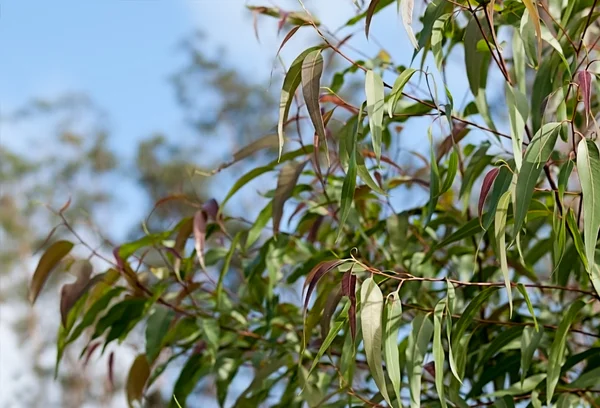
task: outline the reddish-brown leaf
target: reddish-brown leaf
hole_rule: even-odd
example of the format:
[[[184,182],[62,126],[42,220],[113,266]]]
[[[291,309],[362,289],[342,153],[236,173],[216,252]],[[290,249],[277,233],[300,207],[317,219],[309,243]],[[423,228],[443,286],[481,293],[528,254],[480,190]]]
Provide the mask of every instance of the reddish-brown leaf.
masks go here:
[[[304,303],[304,309],[306,312],[308,305],[311,295],[315,288],[318,282],[325,274],[334,269],[345,262],[344,260],[330,260],[328,261],[322,261],[311,270],[307,277],[304,286],[304,290],[308,287]]]
[[[88,289],[92,286],[90,278],[93,270],[93,268],[90,262],[86,260],[80,260],[71,265],[71,271],[77,278],[75,282],[69,284],[65,284],[61,289],[61,294],[60,309],[63,327],[66,327],[67,317],[69,312],[75,304]]]
[[[586,124],[589,120],[589,116],[591,113],[591,82],[592,76],[590,72],[586,70],[578,72],[578,80],[582,97],[584,102],[584,106],[586,113]]]
[[[339,289],[334,292],[331,292],[323,309],[320,323],[322,340],[325,340],[329,332],[330,328],[331,319],[342,297],[341,289],[340,291]]]
[[[365,33],[367,38],[368,39],[371,22],[374,13],[377,6],[379,2],[379,0],[372,0],[369,5],[367,10],[366,17]]]
[[[451,134],[446,137],[438,147],[437,150],[436,160],[439,163],[443,156],[447,154],[454,145],[455,144],[460,142],[470,131],[463,122],[458,123],[454,123]]]
[[[301,173],[307,161],[301,162],[287,162],[282,168],[279,175],[276,189],[272,204],[272,208],[273,230],[275,235],[279,232],[281,219],[283,214],[283,208],[285,203],[292,194]]]
[[[59,214],[63,214],[69,207],[71,203],[71,197],[69,197],[66,203],[60,208],[59,213]]]
[[[284,46],[293,36],[300,28],[304,26],[305,25],[297,25],[299,26],[294,26],[286,35],[279,47],[277,52],[276,57],[277,57]]]
[[[278,23],[278,34],[280,33],[285,24],[289,14],[288,12],[283,12],[283,10],[280,14],[280,19]]]
[[[306,203],[302,202],[298,204],[293,212],[290,216],[288,220],[288,227],[294,217],[300,213],[300,211],[306,207]]]
[[[320,98],[319,98],[321,102],[328,102],[347,110],[348,111],[353,114],[358,114],[359,109],[349,104],[341,98],[339,96],[331,94],[327,94],[320,96]],[[325,122],[325,117],[324,120]]]
[[[91,357],[93,353],[102,343],[102,341],[98,341],[90,344],[85,351],[86,353],[86,357],[83,364],[84,368],[88,364]]]
[[[479,199],[478,206],[478,215],[481,219],[484,204],[487,196],[493,183],[499,172],[500,168],[496,167],[488,172],[484,178]]]
[[[114,391],[114,352],[111,352],[108,359],[108,383],[110,392]]]
[[[140,354],[134,361],[129,372],[126,387],[127,401],[128,399],[129,406],[132,406],[134,401],[141,401],[146,384],[147,381],[150,375],[150,367],[145,354]]]
[[[202,268],[205,269],[204,256],[204,252],[206,232],[206,225],[207,217],[205,211],[199,209],[194,216],[193,223],[193,231],[195,242],[195,247],[197,254],[198,259]]]
[[[73,243],[66,241],[57,241],[50,246],[41,257],[30,284],[29,299],[31,303],[35,303],[35,302],[49,275],[65,256],[69,253],[73,246]]]
[[[307,241],[313,243],[316,241],[318,231],[324,220],[324,216],[318,216],[311,226],[307,236]]]
[[[202,208],[206,213],[209,218],[217,222],[217,218],[219,213],[219,206],[216,200],[215,199],[211,199],[204,203],[202,207]]]

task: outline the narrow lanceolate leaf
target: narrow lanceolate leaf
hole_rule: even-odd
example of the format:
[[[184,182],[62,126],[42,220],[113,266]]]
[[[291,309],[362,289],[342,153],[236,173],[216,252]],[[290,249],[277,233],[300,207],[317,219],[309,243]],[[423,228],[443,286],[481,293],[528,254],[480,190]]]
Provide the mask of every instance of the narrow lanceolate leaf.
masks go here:
[[[308,54],[316,50],[320,49],[320,47],[311,47],[300,54],[292,63],[284,79],[280,99],[278,126],[279,148],[279,159],[281,158],[284,142],[284,126],[287,120],[293,97],[297,89],[301,82],[301,74],[303,61]]]
[[[447,405],[444,393],[444,362],[445,358],[444,351],[442,344],[442,329],[443,313],[447,306],[447,299],[442,299],[437,304],[434,310],[434,325],[433,348],[433,353],[435,368],[435,385],[442,408],[446,408]]]
[[[384,100],[385,95],[384,93],[383,82],[380,75],[371,70],[366,72],[365,88],[367,103],[367,110],[369,118],[369,123],[373,147],[378,163],[379,163],[381,155],[381,148],[383,128]]]
[[[130,407],[133,407],[135,401],[141,401],[146,383],[150,375],[150,367],[145,354],[140,354],[134,361],[129,372],[126,387],[127,400]]]
[[[328,165],[329,167],[329,159],[326,136],[323,118],[321,113],[319,101],[320,89],[320,81],[323,70],[323,59],[321,50],[316,50],[311,52],[306,56],[302,65],[302,71],[301,75],[302,81],[302,89],[304,98],[309,115],[314,127],[319,140],[319,144],[326,146]]]
[[[237,233],[231,243],[230,248],[224,260],[223,265],[220,272],[215,292],[217,303],[217,309],[221,308],[223,292],[223,285],[226,274],[229,272],[230,265],[234,252],[235,254],[240,237],[241,233]]]
[[[579,142],[577,153],[577,167],[581,184],[583,197],[584,223],[584,236],[585,252],[588,263],[587,269],[595,289],[600,295],[600,272],[595,262],[595,251],[598,234],[600,230],[600,153],[596,144],[592,140],[584,139]]]
[[[459,159],[457,151],[453,150],[451,154],[448,162],[448,166],[444,180],[439,193],[441,195],[448,191],[452,186],[455,178],[458,171]]]
[[[495,235],[500,262],[501,270],[503,275],[509,303],[510,315],[512,318],[512,309],[513,311],[512,300],[511,285],[507,261],[505,238],[505,234],[508,208],[511,196],[509,192],[505,192],[500,198],[496,212],[495,221]]]
[[[350,306],[348,311],[348,315],[352,340],[355,340],[356,336],[356,284],[357,280],[356,275],[352,274],[352,269],[351,269],[345,273],[342,280],[342,296],[348,297],[350,301]]]
[[[517,177],[516,192],[516,207],[514,210],[514,229],[516,234],[520,231],[532,199],[535,186],[546,162],[553,150],[557,139],[560,127],[560,123],[553,122],[542,126],[538,131],[528,146],[521,169]]]
[[[304,286],[304,289],[308,289],[307,290],[304,303],[304,308],[306,312],[310,298],[310,297],[316,286],[318,282],[324,275],[347,261],[343,260],[330,260],[328,261],[323,261],[313,268],[307,276]]]
[[[366,13],[365,26],[365,34],[367,39],[368,39],[371,22],[373,15],[380,0],[371,0]]]
[[[523,384],[532,361],[534,353],[538,347],[543,335],[543,330],[538,330],[533,327],[525,327],[523,330],[521,340],[521,384]]]
[[[406,31],[410,41],[416,50],[418,50],[419,46],[414,34],[412,26],[413,14],[414,0],[402,0],[400,4],[402,22]]]
[[[401,397],[400,393],[401,387],[401,372],[398,345],[398,333],[401,325],[402,311],[401,301],[398,292],[393,292],[387,297],[386,306],[386,310],[384,322],[384,340],[385,346],[384,355],[386,364],[387,372],[393,386],[398,403],[400,406]]]
[[[506,91],[506,99],[509,115],[513,154],[517,171],[520,170],[522,162],[522,152],[523,134],[528,115],[529,109],[527,100],[524,94],[523,95],[519,89],[507,86]]]
[[[356,186],[357,170],[357,150],[356,146],[360,124],[354,132],[350,132],[346,141],[349,155],[348,168],[347,173],[342,186],[340,208],[340,220],[338,228],[338,240],[341,235],[352,205],[354,198],[354,194]]]
[[[575,248],[586,270],[590,270],[589,265],[585,251],[584,243],[581,237],[581,234],[578,228],[576,220],[574,214],[573,209],[569,208],[566,216],[567,218],[567,225],[572,235]]]
[[[542,37],[541,30],[540,19],[536,3],[534,0],[522,0],[529,13],[529,16],[535,28],[537,38],[538,52],[538,60],[541,60],[542,42]]]
[[[448,13],[443,15],[434,22],[431,35],[431,47],[437,67],[439,72],[443,72],[443,63],[444,59],[443,50],[443,44],[442,44],[445,34],[445,30],[446,24],[449,18],[453,14]]]
[[[194,216],[193,223],[193,231],[195,242],[195,247],[197,256],[202,269],[205,269],[204,254],[206,231],[206,226],[207,218],[206,213],[202,210],[198,210]]]
[[[283,215],[283,210],[285,202],[289,199],[297,183],[299,177],[307,161],[301,162],[290,162],[285,164],[282,168],[279,175],[274,197],[272,203],[273,231],[276,235],[279,231],[281,219]]]
[[[539,329],[537,319],[529,296],[526,288],[522,283],[518,283],[517,288],[525,300],[530,314],[533,320],[535,329],[537,332]]]
[[[66,241],[57,241],[50,246],[41,257],[30,284],[29,293],[29,301],[34,304],[47,279],[52,271],[59,263],[70,251],[73,247],[73,243]]]
[[[578,313],[582,309],[585,304],[581,299],[572,304],[568,311],[560,323],[553,342],[548,359],[547,380],[547,385],[546,394],[547,404],[550,405],[554,392],[559,380],[564,355],[566,346],[567,336],[568,336],[570,327]]]
[[[410,390],[410,408],[419,408],[421,400],[421,382],[423,371],[423,363],[433,331],[433,326],[427,315],[417,314],[412,323],[412,329],[409,338],[406,353],[406,360],[409,386]]]
[[[382,324],[383,296],[378,286],[372,278],[368,278],[363,283],[361,289],[361,309],[360,314],[363,339],[367,362],[372,376],[379,390],[386,401],[391,407],[391,404],[387,391],[385,378],[383,370],[382,349]]]
[[[578,72],[578,80],[581,94],[584,102],[584,106],[586,114],[586,124],[591,114],[591,82],[592,76],[590,72],[585,70]]]
[[[390,96],[388,103],[388,114],[391,119],[395,110],[396,105],[402,96],[402,92],[405,86],[416,71],[415,69],[411,68],[407,68],[401,73],[395,81],[391,91]]]
[[[433,143],[433,140],[430,126],[428,130],[428,134],[430,145],[430,183],[429,187],[430,191],[430,197],[426,214],[426,218],[424,224],[427,225],[431,219],[433,214],[435,211],[440,193],[441,188],[440,185],[440,177],[438,165],[436,159]]]
[[[334,324],[330,329],[317,354],[314,359],[309,371],[308,372],[307,377],[309,376],[317,365],[321,358],[327,350],[331,345],[346,322],[349,304],[346,304],[345,308],[344,308],[339,317]]]
[[[501,168],[497,167],[489,171],[484,178],[482,185],[478,203],[478,215],[481,220],[483,212],[483,208],[488,194]]]

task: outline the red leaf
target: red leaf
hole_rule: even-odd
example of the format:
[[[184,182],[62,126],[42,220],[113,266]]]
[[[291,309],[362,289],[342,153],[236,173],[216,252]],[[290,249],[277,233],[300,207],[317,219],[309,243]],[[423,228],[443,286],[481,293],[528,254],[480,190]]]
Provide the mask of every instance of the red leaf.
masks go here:
[[[478,216],[481,218],[483,208],[486,198],[493,183],[499,172],[500,168],[498,167],[489,171],[484,178],[479,199],[478,208]]]
[[[586,124],[591,113],[591,82],[592,76],[589,71],[585,70],[586,71],[578,71],[578,79],[582,96],[584,101],[584,106],[586,113]]]
[[[63,214],[69,207],[71,203],[71,197],[69,197],[67,201],[61,208],[59,211],[59,214]]]
[[[311,295],[315,288],[319,280],[327,273],[345,262],[344,260],[330,260],[321,262],[312,269],[308,275],[304,285],[305,290],[308,286],[304,303],[304,310],[306,311],[308,307],[308,303],[310,299]]]
[[[198,259],[202,268],[205,269],[204,258],[203,252],[204,252],[206,232],[206,224],[207,218],[206,213],[202,210],[198,210],[194,216],[193,225],[193,231],[195,242],[195,247],[197,254]]]
[[[358,108],[355,107],[349,104],[339,97],[339,96],[331,94],[327,94],[320,96],[320,98],[319,98],[321,102],[327,102],[335,104],[335,105],[347,110],[348,111],[353,114],[358,114]]]
[[[278,23],[278,35],[284,26],[286,21],[289,14],[288,12],[281,12],[280,15],[281,17],[279,22]]]
[[[372,0],[368,7],[366,15],[366,19],[365,32],[367,39],[368,39],[371,22],[372,18],[378,3],[379,3],[379,0]]]
[[[219,211],[219,206],[216,200],[214,199],[210,199],[210,200],[203,204],[202,209],[207,213],[208,217],[216,221]]]
[[[305,25],[297,25],[299,26],[295,26],[288,32],[280,45],[280,46],[277,52],[276,57],[277,57],[284,46],[293,36],[300,28],[304,26]]]
[[[108,363],[108,376],[109,392],[112,392],[114,389],[114,352],[111,352],[109,356]]]
[[[93,353],[102,343],[102,342],[98,341],[100,342],[96,342],[89,345],[86,351],[86,357],[83,364],[85,368],[87,365]]]
[[[307,241],[313,243],[316,241],[318,231],[324,220],[324,216],[318,216],[316,220],[312,224],[307,236]]]

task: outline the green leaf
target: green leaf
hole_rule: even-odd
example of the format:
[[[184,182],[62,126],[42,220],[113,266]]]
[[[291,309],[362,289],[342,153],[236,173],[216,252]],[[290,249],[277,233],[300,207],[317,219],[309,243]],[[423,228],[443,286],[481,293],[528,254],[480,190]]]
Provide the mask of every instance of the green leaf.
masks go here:
[[[325,339],[321,345],[318,352],[313,360],[313,362],[307,374],[307,379],[316,367],[322,357],[331,345],[341,330],[346,324],[348,320],[348,312],[350,304],[348,301],[337,319],[334,325],[330,329]]]
[[[44,253],[40,259],[37,266],[30,284],[29,291],[29,300],[33,305],[50,274],[63,258],[70,252],[74,245],[72,242],[64,241],[58,241],[52,244]]]
[[[431,130],[431,126],[428,129],[428,136],[430,144],[430,183],[429,188],[430,192],[430,196],[426,213],[426,217],[423,225],[428,225],[431,219],[437,205],[439,194],[440,196],[440,177],[438,165],[436,159]]]
[[[198,353],[199,354],[192,354],[185,364],[175,384],[173,391],[174,401],[171,401],[171,408],[177,407],[181,403],[183,407],[185,407],[187,398],[192,392],[201,378],[209,374],[212,367],[204,361],[202,355]]]
[[[147,381],[150,375],[150,367],[145,354],[140,354],[134,361],[129,372],[126,387],[127,400],[129,407],[134,407],[133,403],[136,401],[141,401],[143,396],[143,392]]]
[[[217,309],[219,310],[222,308],[223,284],[225,276],[228,273],[233,255],[234,254],[240,238],[241,233],[237,233],[234,237],[230,245],[230,248],[224,260],[223,265],[220,272],[216,287],[215,292],[217,303]]]
[[[360,126],[358,126],[350,138],[348,146],[349,151],[349,160],[347,173],[342,186],[340,208],[340,221],[338,229],[338,240],[343,231],[343,228],[349,215],[352,204],[354,200],[354,195],[356,186],[357,168],[357,162],[356,158],[357,154],[356,147],[358,134]],[[360,124],[360,118],[358,122]]]
[[[472,324],[474,318],[481,308],[484,303],[488,300],[490,296],[496,292],[497,287],[488,287],[479,293],[469,304],[453,328],[453,345],[458,346],[460,341],[465,333],[468,326]]]
[[[248,232],[247,238],[246,239],[245,246],[248,250],[259,238],[261,234],[266,226],[268,222],[272,217],[272,202],[269,202],[261,211],[257,217],[254,223]]]
[[[435,385],[442,408],[446,408],[447,406],[444,394],[444,358],[445,360],[444,350],[442,344],[442,328],[443,312],[446,307],[447,299],[442,299],[436,304],[434,311],[434,324],[433,347],[433,353],[435,368]]]
[[[208,318],[204,318],[200,320],[200,325],[199,325],[202,330],[202,337],[205,341],[207,346],[208,355],[210,356],[210,361],[212,365],[216,360],[216,356],[220,346],[221,333],[221,329],[218,321],[214,319]]]
[[[442,46],[446,24],[449,18],[453,14],[448,13],[443,15],[438,19],[434,22],[432,30],[431,39],[431,47],[437,67],[439,72],[443,72],[443,60],[444,58]]]
[[[522,159],[523,161],[522,149],[523,139],[522,135],[529,115],[529,108],[526,96],[518,89],[507,86],[506,89],[506,101],[509,113],[510,127],[513,152],[517,172],[521,169]]]
[[[533,356],[543,336],[543,327],[539,330],[533,327],[524,327],[523,330],[521,340],[521,384],[523,384],[527,374],[533,358]]]
[[[361,324],[365,353],[368,365],[372,376],[379,390],[386,401],[391,407],[391,403],[387,391],[384,373],[382,363],[382,323],[383,297],[381,291],[371,276],[365,280],[361,287],[361,300],[362,306],[360,312]]]
[[[411,78],[416,71],[415,69],[411,68],[407,68],[399,75],[395,81],[391,91],[390,96],[388,103],[388,114],[390,118],[392,118],[398,102],[402,95],[403,90],[405,86]]]
[[[550,405],[554,392],[559,380],[561,370],[564,360],[564,355],[566,347],[566,343],[570,328],[580,310],[586,305],[582,300],[578,300],[572,304],[566,314],[561,321],[555,335],[548,358],[548,373],[546,395],[547,404]]]
[[[145,333],[146,343],[146,354],[148,362],[152,363],[158,356],[163,346],[163,341],[168,332],[175,317],[174,311],[162,306],[157,306],[148,319]]]
[[[521,283],[517,283],[517,287],[519,291],[522,295],[526,302],[529,312],[532,317],[534,324],[535,330],[538,331],[539,329],[537,320],[536,315],[534,311],[533,306],[529,297],[527,291],[526,287]]]
[[[527,378],[522,384],[519,382],[514,384],[507,388],[488,394],[484,396],[489,398],[519,395],[528,393],[535,389],[546,377],[546,374],[537,374]]]
[[[588,270],[588,262],[587,257],[585,251],[584,243],[581,237],[581,234],[578,228],[576,220],[574,214],[573,209],[569,208],[566,216],[567,220],[567,224],[572,235],[575,248],[586,270]]]
[[[398,404],[401,405],[401,375],[400,360],[398,346],[398,334],[402,321],[402,305],[398,292],[393,292],[386,298],[386,306],[384,322],[384,343],[385,347],[384,354],[388,375],[392,383]]]
[[[356,155],[357,173],[359,178],[370,188],[374,191],[382,195],[386,195],[385,191],[380,188],[376,183],[371,176],[364,162],[363,156],[357,151]]]
[[[476,19],[478,17],[471,17],[465,30],[464,43],[465,65],[470,88],[474,96],[476,96],[485,89],[487,81],[487,75],[490,59],[490,52],[480,52],[477,47],[478,42],[484,39]],[[481,23],[481,27],[484,27],[485,35],[490,39],[489,30],[485,23]]]
[[[532,23],[535,28],[537,38],[538,54],[538,60],[541,60],[542,44],[542,37],[541,30],[540,17],[537,8],[537,3],[531,0],[522,0],[526,8]]]
[[[320,81],[323,70],[323,59],[321,50],[316,50],[307,54],[302,65],[302,85],[303,95],[309,115],[314,127],[319,140],[319,145],[324,145],[326,149],[328,165],[329,167],[329,154],[327,146],[327,142],[324,124],[319,102],[320,92]]]
[[[421,401],[421,383],[423,368],[424,357],[427,352],[428,346],[433,333],[433,326],[427,315],[418,313],[412,321],[412,329],[409,337],[408,346],[406,352],[406,358],[409,387],[410,389],[410,404],[411,408],[419,408]]]
[[[385,95],[384,93],[383,82],[379,74],[369,69],[366,74],[365,85],[365,89],[367,104],[367,111],[369,118],[369,124],[374,152],[376,156],[378,165],[380,161],[382,137],[383,128],[384,102]]]
[[[303,62],[308,54],[320,49],[320,47],[311,47],[300,54],[292,63],[285,76],[280,97],[278,126],[279,148],[279,159],[281,159],[284,142],[284,126],[287,119],[294,95],[301,82],[301,74]]]
[[[404,257],[404,252],[407,243],[409,222],[407,213],[402,213],[400,214],[392,214],[386,221],[386,225],[389,237],[391,250],[392,250],[392,255],[398,265],[402,265]]]
[[[307,161],[303,161],[301,162],[290,162],[285,164],[282,168],[279,175],[274,197],[272,203],[273,230],[275,235],[279,232],[280,224],[283,213],[283,208],[285,203],[291,196],[295,186],[296,186],[298,179]]]
[[[585,253],[588,261],[587,270],[596,292],[600,295],[600,271],[595,261],[595,252],[598,234],[600,230],[600,153],[596,145],[592,140],[584,139],[579,142],[577,153],[577,167],[582,190],[583,199],[584,221],[584,233]]]
[[[61,288],[61,300],[60,304],[61,320],[63,325],[66,325],[67,317],[69,312],[78,300],[87,292],[88,292],[95,283],[102,279],[102,275],[97,275],[94,279],[90,279],[93,269],[92,264],[87,260],[78,260],[70,267],[70,272],[77,276],[77,279],[74,283],[66,284]]]
[[[511,196],[509,190],[501,196],[497,207],[495,219],[495,238],[497,245],[497,249],[500,260],[500,266],[504,279],[505,286],[509,303],[509,315],[511,318],[513,309],[512,300],[511,284],[507,261],[506,250],[505,235],[507,215]]]
[[[457,173],[458,169],[459,159],[457,151],[453,150],[451,154],[449,159],[448,168],[441,188],[439,194],[443,194],[451,188]]]
[[[514,226],[515,234],[519,232],[522,226],[532,198],[535,186],[545,164],[553,150],[557,139],[560,127],[560,123],[550,123],[542,126],[540,130],[536,133],[529,145],[525,154],[521,169],[517,177],[516,194],[516,207],[514,211]]]

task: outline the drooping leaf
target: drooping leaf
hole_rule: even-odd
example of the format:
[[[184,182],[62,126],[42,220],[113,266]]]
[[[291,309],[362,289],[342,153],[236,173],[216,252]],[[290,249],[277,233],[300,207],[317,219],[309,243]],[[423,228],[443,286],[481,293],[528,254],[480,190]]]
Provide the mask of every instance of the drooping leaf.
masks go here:
[[[167,334],[175,316],[174,311],[165,307],[157,306],[148,319],[145,333],[146,343],[146,356],[149,363],[152,363],[158,356],[163,346],[163,340]]]
[[[273,231],[276,235],[279,231],[281,219],[283,215],[283,210],[285,202],[289,199],[297,183],[299,177],[307,161],[303,161],[301,162],[290,162],[285,164],[280,171],[274,197],[272,203]]]
[[[411,408],[419,408],[421,401],[421,382],[423,371],[423,367],[424,357],[427,352],[428,346],[433,333],[433,325],[427,316],[420,313],[415,316],[412,322],[412,327],[408,342],[408,346],[406,352],[406,360],[409,386],[410,390],[410,404]]]
[[[392,384],[398,403],[401,404],[401,375],[400,360],[398,346],[398,333],[401,325],[402,313],[402,305],[398,292],[392,292],[386,299],[384,326],[384,343],[385,347],[384,354],[387,372]]]
[[[356,275],[352,273],[352,269],[344,273],[342,281],[342,289],[341,291],[342,295],[348,297],[350,301],[350,306],[348,312],[349,323],[352,340],[356,340],[356,284],[357,280]]]
[[[600,270],[595,261],[595,252],[598,234],[600,230],[600,153],[597,146],[594,142],[587,139],[583,139],[578,143],[577,156],[577,167],[582,190],[584,217],[584,234],[585,252],[588,263],[587,271],[596,291],[600,294]]]
[[[521,384],[523,384],[527,374],[533,358],[533,356],[538,347],[543,335],[543,326],[540,331],[533,327],[524,327],[523,330],[521,340]]]
[[[234,237],[231,243],[230,248],[224,260],[223,265],[220,272],[215,291],[215,294],[217,302],[217,309],[221,309],[223,302],[222,298],[223,294],[223,285],[226,274],[229,272],[229,268],[234,254],[237,248],[241,233],[237,233]]]
[[[401,15],[402,21],[407,34],[409,39],[415,50],[419,50],[419,44],[416,39],[414,33],[412,26],[413,14],[414,0],[402,0],[400,3]]]
[[[388,404],[392,406],[387,392],[386,383],[382,363],[382,326],[383,296],[379,287],[375,282],[372,277],[368,277],[363,283],[361,287],[361,308],[360,312],[361,324],[365,353],[368,365],[372,376],[380,392]]]
[[[391,250],[393,257],[399,265],[402,265],[404,257],[403,253],[407,243],[408,237],[408,228],[409,222],[407,213],[403,213],[399,214],[393,214],[387,219],[386,224],[389,236]]]
[[[428,132],[428,136],[430,144],[430,186],[429,184],[430,195],[425,219],[424,224],[428,225],[436,208],[441,189],[440,182],[440,177],[438,165],[436,160],[435,153],[433,145],[433,140],[431,131],[431,127],[429,127]]]
[[[367,40],[369,36],[369,31],[373,15],[380,0],[371,0],[369,4],[368,8],[366,12],[365,27],[365,33]]]
[[[320,347],[307,374],[307,379],[316,367],[322,357],[329,348],[339,333],[346,323],[348,316],[348,310],[350,305],[351,304],[347,303],[334,324],[330,329],[326,337]]]
[[[397,104],[402,95],[403,90],[405,86],[416,71],[415,69],[411,68],[407,68],[399,75],[395,81],[391,91],[390,96],[388,103],[388,114],[390,118],[392,118]]]
[[[535,186],[545,164],[553,150],[555,144],[558,137],[558,132],[560,128],[560,124],[555,122],[543,125],[535,135],[527,148],[522,166],[517,178],[516,193],[516,207],[514,211],[514,227],[515,233],[519,232],[522,226],[532,198]]]
[[[183,407],[187,406],[186,401],[188,397],[192,392],[200,379],[210,373],[211,366],[204,361],[203,355],[199,353],[194,353],[189,357],[181,371],[178,378],[175,383],[173,391],[173,396],[178,400],[177,404],[174,399],[171,403],[170,408],[175,408],[178,404],[182,404]]]
[[[136,401],[141,401],[142,399],[146,383],[150,375],[150,367],[145,354],[140,354],[134,361],[129,371],[126,388],[127,400],[130,407],[134,407],[133,403]]]
[[[537,8],[537,4],[532,0],[522,0],[526,7],[529,14],[530,19],[534,26],[537,38],[538,54],[538,60],[541,60],[542,44],[542,37],[541,30],[540,17]]]
[[[448,161],[448,167],[444,179],[444,181],[440,189],[440,195],[446,193],[452,186],[457,173],[458,172],[459,158],[457,151],[453,150]]]
[[[511,136],[513,150],[513,154],[517,171],[521,170],[522,158],[522,148],[524,128],[527,121],[529,109],[527,100],[525,96],[518,88],[513,88],[507,85],[506,90],[506,101],[509,113]]]
[[[367,104],[367,110],[369,118],[369,124],[374,153],[375,153],[378,164],[381,156],[381,149],[383,126],[384,104],[385,106],[384,98],[385,96],[383,86],[383,82],[379,74],[369,69],[366,74],[365,85],[365,89]]]
[[[324,123],[319,103],[320,89],[320,82],[323,69],[323,59],[321,50],[316,50],[307,54],[302,65],[302,70],[301,74],[302,80],[302,87],[303,95],[309,115],[319,140],[319,145],[325,146],[328,163],[329,166],[329,154],[327,146],[327,142]]]
[[[348,137],[347,144],[349,159],[347,173],[342,186],[340,208],[340,213],[338,231],[338,240],[342,233],[344,226],[349,215],[352,204],[354,201],[354,196],[356,187],[357,167],[357,140],[360,129],[360,125],[357,125],[355,132],[349,132]],[[359,118],[357,123],[360,124],[361,120],[362,108],[359,114]]]
[[[569,333],[569,330],[576,316],[586,303],[581,300],[577,300],[576,302],[572,303],[564,317],[563,317],[555,334],[554,340],[551,347],[548,359],[546,398],[547,404],[550,405],[555,390],[559,380],[561,368],[563,364],[564,355],[566,346],[567,337]]]
[[[433,316],[434,318],[433,352],[435,368],[435,385],[442,408],[447,407],[444,390],[444,364],[445,356],[442,344],[442,329],[443,315],[444,311],[447,307],[447,299],[441,299],[435,307]]]
[[[36,300],[47,279],[52,271],[66,255],[70,252],[73,247],[73,243],[66,241],[57,241],[50,246],[41,257],[39,261],[30,284],[29,291],[29,301],[33,304]]]
[[[293,97],[297,89],[301,82],[301,75],[303,63],[307,55],[315,51],[320,49],[320,47],[311,47],[300,54],[292,63],[285,76],[280,97],[278,126],[279,148],[279,159],[281,159],[284,142],[284,126],[287,120]]]
[[[573,209],[569,208],[566,215],[567,221],[567,225],[572,235],[575,248],[586,270],[588,270],[589,266],[585,250],[585,246],[579,230],[577,224],[574,214]]]
[[[324,275],[346,262],[345,260],[330,260],[321,262],[311,270],[306,279],[304,286],[306,293],[304,303],[304,310],[307,310],[311,295],[315,288],[318,282]]]
[[[486,397],[491,398],[517,395],[526,394],[530,392],[536,388],[536,387],[548,376],[544,373],[533,375],[525,379],[522,384],[519,382],[515,383],[508,387],[492,393],[484,395]]]
[[[539,329],[537,319],[529,296],[526,287],[521,283],[517,283],[517,287],[519,291],[525,300],[530,314],[534,322],[534,326],[537,332]]]
[[[578,79],[580,90],[584,103],[584,107],[586,114],[586,124],[588,119],[591,114],[591,83],[592,75],[588,70],[578,71]]]
[[[206,213],[202,210],[198,210],[195,214],[193,220],[193,230],[196,253],[197,256],[202,269],[206,269],[204,258],[204,253],[206,234],[206,226],[207,220]]]
[[[500,167],[495,167],[486,174],[483,181],[479,198],[478,205],[478,215],[481,220],[483,208],[488,194],[497,176],[500,171]]]
[[[480,51],[477,44],[484,39],[482,34],[475,16],[470,19],[465,31],[464,41],[465,53],[465,66],[470,88],[474,96],[477,96],[480,92],[484,92],[487,81],[487,75],[490,58],[490,51]],[[485,34],[489,39],[489,30],[484,23],[480,23],[484,30]]]
[[[512,300],[511,284],[510,279],[507,261],[505,238],[506,223],[509,203],[510,203],[510,192],[507,192],[503,194],[499,201],[495,218],[495,237],[497,245],[497,249],[500,260],[500,265],[503,276],[509,304],[509,315],[511,318],[513,309]]]
[[[444,57],[443,53],[442,44],[445,33],[444,33],[447,21],[451,17],[452,13],[448,13],[443,15],[438,19],[434,22],[432,30],[431,39],[431,47],[437,67],[439,72],[443,72],[443,63]]]

